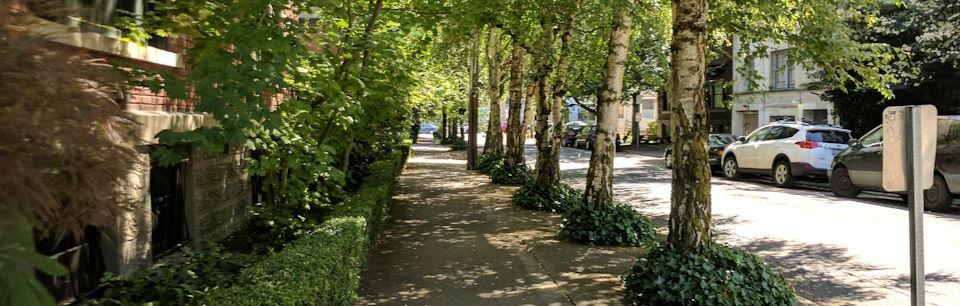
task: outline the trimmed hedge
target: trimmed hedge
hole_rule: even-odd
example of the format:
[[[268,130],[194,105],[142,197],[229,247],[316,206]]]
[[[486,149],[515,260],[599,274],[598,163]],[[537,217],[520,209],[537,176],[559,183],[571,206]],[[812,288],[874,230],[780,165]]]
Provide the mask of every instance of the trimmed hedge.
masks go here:
[[[212,291],[204,297],[204,305],[350,305],[356,297],[360,274],[374,240],[387,214],[387,206],[396,185],[397,179],[409,152],[409,144],[401,147],[391,158],[375,162],[370,168],[372,173],[364,179],[359,190],[348,198],[342,205],[335,208],[331,216],[312,235],[292,242],[280,252],[269,255],[263,260],[242,270],[235,286]]]

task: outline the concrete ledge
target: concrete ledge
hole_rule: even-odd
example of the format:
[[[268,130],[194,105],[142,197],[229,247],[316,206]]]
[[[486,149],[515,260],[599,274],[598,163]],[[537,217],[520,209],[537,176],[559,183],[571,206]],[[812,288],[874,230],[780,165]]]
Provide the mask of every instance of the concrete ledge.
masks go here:
[[[132,42],[126,42],[114,37],[91,32],[77,32],[66,25],[42,19],[36,18],[32,30],[36,33],[46,36],[48,40],[65,45],[94,50],[127,58],[175,68],[185,68],[184,59],[180,54]]]
[[[139,129],[135,133],[135,138],[146,144],[157,144],[158,142],[156,135],[161,131],[169,129],[175,132],[184,132],[194,130],[201,127],[214,127],[218,125],[217,121],[208,114],[155,111],[132,110],[128,112],[139,125]]]

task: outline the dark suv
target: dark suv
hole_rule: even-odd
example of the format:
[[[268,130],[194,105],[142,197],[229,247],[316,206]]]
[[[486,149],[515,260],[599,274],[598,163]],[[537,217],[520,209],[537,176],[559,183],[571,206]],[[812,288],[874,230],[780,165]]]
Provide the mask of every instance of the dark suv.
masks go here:
[[[882,125],[872,130],[859,139],[850,140],[850,147],[835,158],[828,174],[830,178],[830,186],[834,194],[844,197],[855,197],[863,190],[883,191],[882,182],[882,170],[883,166],[882,149],[883,142]],[[932,188],[925,190],[924,194],[925,206],[934,211],[942,211],[948,209],[952,203],[954,197],[960,196],[960,116],[939,116],[937,127],[938,132],[934,184]]]

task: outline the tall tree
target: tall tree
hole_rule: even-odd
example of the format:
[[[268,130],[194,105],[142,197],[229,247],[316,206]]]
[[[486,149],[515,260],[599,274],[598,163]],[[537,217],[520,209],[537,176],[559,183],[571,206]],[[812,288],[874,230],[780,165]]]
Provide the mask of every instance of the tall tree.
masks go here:
[[[537,154],[535,167],[536,173],[535,184],[548,185],[559,183],[559,176],[551,172],[552,167],[549,163],[553,162],[550,157],[553,143],[552,138],[548,133],[548,123],[552,110],[552,101],[548,99],[549,92],[547,86],[550,74],[553,69],[553,64],[552,60],[555,30],[552,20],[542,20],[540,39],[533,58],[534,63],[537,67],[533,81],[536,87],[535,101],[537,108],[535,127],[535,134]]]
[[[595,141],[596,145],[591,156],[587,177],[587,183],[584,198],[587,205],[591,207],[613,203],[613,166],[615,150],[615,139],[617,131],[617,105],[620,103],[632,22],[631,10],[635,0],[627,0],[616,4],[614,8],[614,18],[607,48],[607,54],[604,69],[604,84],[597,103],[597,128]]]
[[[516,34],[511,34],[512,46],[510,67],[509,106],[507,137],[507,149],[505,157],[504,164],[510,167],[524,165],[523,148],[524,140],[521,113],[520,115],[523,95],[523,59],[525,51],[519,38]]]
[[[467,168],[469,170],[475,169],[477,160],[477,139],[478,125],[479,89],[480,85],[479,80],[480,69],[479,62],[480,45],[479,40],[481,31],[477,30],[474,34],[471,44],[469,72],[470,78],[469,103],[468,106],[468,127]]]
[[[563,24],[559,54],[552,90],[552,101],[551,110],[552,120],[554,127],[550,136],[550,153],[541,157],[544,159],[542,168],[537,169],[537,178],[538,182],[553,184],[560,184],[560,179],[559,159],[561,148],[561,144],[562,140],[565,135],[564,122],[565,113],[564,100],[566,93],[566,80],[565,80],[570,63],[570,45],[573,38],[572,32],[576,19],[576,14],[580,0],[576,0],[574,5],[574,9],[571,10]]]
[[[704,145],[707,141],[707,127],[706,108],[704,92],[705,88],[707,32],[707,0],[673,0],[673,38],[671,44],[672,61],[670,65],[672,73],[669,80],[669,97],[672,123],[673,155],[673,172],[671,206],[668,241],[674,249],[682,251],[691,250],[705,245],[710,242],[711,199],[710,194],[710,169],[706,162],[708,158]]]
[[[483,154],[503,155],[503,136],[500,127],[500,100],[502,96],[501,83],[501,72],[500,65],[502,64],[501,31],[498,27],[491,26],[489,30],[487,47],[487,51],[488,89],[487,93],[489,100],[489,117]]]

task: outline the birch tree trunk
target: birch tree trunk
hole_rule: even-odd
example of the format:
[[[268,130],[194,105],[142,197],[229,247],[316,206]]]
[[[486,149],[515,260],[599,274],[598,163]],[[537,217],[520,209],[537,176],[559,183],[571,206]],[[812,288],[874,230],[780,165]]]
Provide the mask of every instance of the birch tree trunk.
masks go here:
[[[502,155],[503,151],[503,136],[500,127],[500,106],[501,88],[500,86],[501,74],[500,66],[502,62],[502,56],[500,30],[495,27],[491,27],[488,38],[487,51],[488,77],[488,94],[490,101],[489,109],[490,109],[488,125],[483,153],[490,154]]]
[[[521,107],[523,91],[523,69],[523,58],[525,51],[516,37],[513,37],[511,56],[510,75],[508,127],[507,132],[507,150],[504,161],[505,165],[510,166],[524,165],[523,148],[523,128],[521,120]]]
[[[526,132],[530,129],[534,120],[535,115],[537,111],[537,106],[534,98],[537,94],[538,89],[537,84],[540,81],[535,78],[527,85],[525,96],[523,100],[523,117],[522,121],[523,129],[523,141],[527,138]]]
[[[671,44],[671,77],[669,81],[669,97],[672,121],[673,157],[673,177],[668,242],[673,249],[685,252],[704,246],[710,241],[711,205],[710,170],[707,162],[708,158],[705,146],[707,142],[707,113],[704,94],[705,86],[707,26],[707,0],[673,0],[673,36]]]
[[[565,77],[570,65],[570,44],[572,40],[572,31],[579,5],[578,0],[564,22],[562,31],[560,35],[561,45],[551,93],[552,102],[550,106],[550,112],[553,124],[553,130],[549,136],[549,150],[547,154],[538,157],[537,174],[536,183],[543,184],[559,185],[561,181],[559,165],[559,160],[563,137],[565,136],[565,113],[564,100],[566,93]]]
[[[613,167],[617,126],[617,105],[620,101],[632,23],[630,12],[634,1],[630,0],[615,7],[613,24],[608,45],[608,51],[604,69],[604,86],[597,103],[597,127],[595,145],[590,161],[584,198],[586,203],[590,208],[613,202]]]
[[[547,85],[550,74],[553,68],[552,59],[555,31],[553,26],[547,22],[543,22],[541,35],[538,48],[534,57],[534,63],[538,66],[534,77],[536,89],[535,99],[536,105],[535,136],[537,152],[535,165],[536,173],[535,184],[546,185],[554,184],[552,176],[548,171],[549,166],[545,164],[550,162],[550,158],[552,143],[550,135],[548,133],[548,123],[552,108],[548,95]]]

